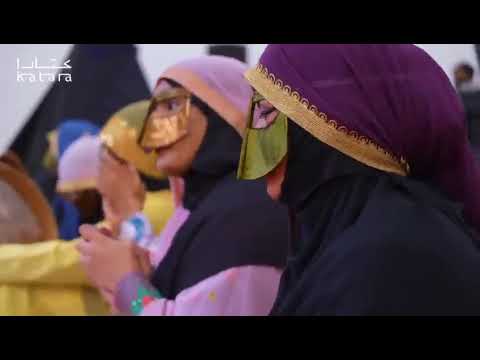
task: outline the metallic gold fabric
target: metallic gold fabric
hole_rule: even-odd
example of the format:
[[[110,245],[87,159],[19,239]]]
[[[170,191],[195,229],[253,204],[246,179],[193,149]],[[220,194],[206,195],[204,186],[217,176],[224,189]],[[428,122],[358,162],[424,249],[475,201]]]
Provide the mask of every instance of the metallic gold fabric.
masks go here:
[[[188,122],[190,114],[190,93],[182,88],[173,88],[163,92],[153,98],[150,107],[140,138],[140,145],[144,148],[149,148],[153,149],[161,147],[165,147],[173,144],[180,140],[187,134]],[[160,115],[156,114],[157,107],[163,107],[167,112]],[[176,108],[168,111],[171,101],[178,105]]]
[[[139,171],[148,176],[160,179],[165,178],[165,175],[157,169],[156,164],[157,157],[154,152],[146,154],[138,144],[140,134],[149,108],[150,102],[147,100],[132,103],[114,114],[108,121],[102,130],[100,136],[102,143],[108,147],[116,156],[134,165]]]
[[[44,167],[49,170],[55,170],[57,167],[59,159],[58,138],[58,130],[54,130],[47,133],[48,147],[46,153],[45,151],[44,157],[42,161]]]

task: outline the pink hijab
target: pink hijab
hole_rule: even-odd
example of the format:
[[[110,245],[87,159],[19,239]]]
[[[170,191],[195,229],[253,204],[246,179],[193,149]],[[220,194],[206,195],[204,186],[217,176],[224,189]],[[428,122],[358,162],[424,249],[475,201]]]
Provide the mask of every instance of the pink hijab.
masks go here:
[[[170,67],[160,76],[159,81],[163,79],[170,79],[175,81],[190,91],[199,98],[206,103],[242,135],[246,124],[246,117],[250,100],[252,95],[252,90],[248,83],[245,81],[244,74],[248,68],[246,64],[238,60],[232,58],[221,56],[208,56],[207,55],[182,61]]]

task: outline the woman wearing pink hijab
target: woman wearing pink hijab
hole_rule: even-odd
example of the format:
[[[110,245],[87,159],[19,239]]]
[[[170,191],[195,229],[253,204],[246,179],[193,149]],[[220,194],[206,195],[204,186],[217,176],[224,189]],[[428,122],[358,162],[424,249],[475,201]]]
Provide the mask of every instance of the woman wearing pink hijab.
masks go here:
[[[123,220],[120,233],[109,236],[88,225],[81,228],[83,239],[78,248],[90,278],[99,287],[110,290],[112,301],[120,313],[138,315],[267,315],[273,305],[287,253],[288,218],[286,208],[273,202],[267,195],[263,181],[237,182],[235,173],[241,149],[241,134],[245,128],[251,90],[243,77],[247,65],[236,60],[219,56],[205,56],[175,64],[162,74],[155,89],[151,107],[138,141],[146,151],[157,151],[157,167],[171,177],[171,184],[177,199],[177,209],[159,238],[152,238],[148,222],[141,212],[142,206],[134,188],[117,195],[124,199]],[[116,161],[104,153],[106,163]]]

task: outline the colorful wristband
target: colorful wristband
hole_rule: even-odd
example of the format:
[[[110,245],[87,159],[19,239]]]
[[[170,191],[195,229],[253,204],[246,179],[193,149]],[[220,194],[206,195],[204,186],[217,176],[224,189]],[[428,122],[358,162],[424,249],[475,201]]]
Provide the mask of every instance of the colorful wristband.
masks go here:
[[[139,315],[143,311],[144,307],[153,301],[162,298],[159,292],[155,289],[150,288],[146,288],[140,285],[137,292],[137,298],[131,301],[131,312],[135,315]]]
[[[118,284],[115,295],[115,305],[120,312],[127,314],[138,315],[142,312],[143,308],[156,299],[164,298],[149,282],[142,273],[135,272],[127,274]]]

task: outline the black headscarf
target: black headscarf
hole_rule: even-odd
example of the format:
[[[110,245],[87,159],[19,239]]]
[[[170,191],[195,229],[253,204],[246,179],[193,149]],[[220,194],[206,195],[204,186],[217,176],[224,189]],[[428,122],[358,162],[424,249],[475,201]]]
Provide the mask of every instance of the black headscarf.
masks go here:
[[[239,150],[241,146],[241,139],[234,129],[213,110],[196,96],[192,96],[192,105],[197,106],[207,119],[207,129],[204,138],[188,172],[184,177],[185,183],[185,187],[184,206],[192,212],[220,179],[234,170],[238,162],[239,156]]]
[[[295,222],[294,244],[273,310],[272,315],[301,315],[424,314],[480,314],[480,255],[476,243],[478,238],[463,220],[462,209],[430,185],[416,180],[388,174],[366,166],[321,143],[289,120],[289,156],[281,200],[289,205]]]
[[[191,215],[175,236],[171,248],[152,276],[152,282],[165,297],[174,298],[180,291],[222,271],[234,267],[248,265],[261,265],[283,268],[286,262],[288,234],[288,220],[286,207],[272,201],[266,193],[264,183],[260,181],[247,182],[236,180],[236,172],[241,146],[241,139],[234,129],[212,109],[198,98],[193,97],[192,103],[198,107],[207,118],[207,131],[190,169],[184,177],[185,185],[184,206],[191,211]]]

